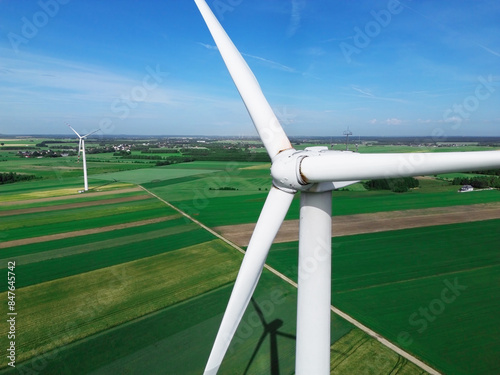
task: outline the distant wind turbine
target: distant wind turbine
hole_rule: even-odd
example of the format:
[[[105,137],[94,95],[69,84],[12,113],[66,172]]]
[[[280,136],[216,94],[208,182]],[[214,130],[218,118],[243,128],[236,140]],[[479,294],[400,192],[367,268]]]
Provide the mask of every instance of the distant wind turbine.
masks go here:
[[[216,374],[256,287],[264,266],[269,250],[296,193],[300,190],[299,259],[297,315],[296,375],[330,375],[331,263],[331,220],[332,198],[331,191],[365,179],[380,179],[500,168],[500,151],[437,153],[396,154],[362,154],[346,151],[333,151],[323,147],[312,147],[301,150],[294,149],[267,101],[254,75],[204,0],[195,0],[268,153],[272,161],[271,172],[273,183],[251,238],[204,372],[205,375]]]
[[[68,124],[68,125],[73,132],[79,137],[78,156],[78,162],[80,157],[80,151],[82,154],[83,161],[84,183],[84,191],[88,191],[88,187],[87,168],[86,164],[85,143],[85,139],[89,136],[99,131],[99,129],[87,134],[83,136],[80,136],[79,133]]]

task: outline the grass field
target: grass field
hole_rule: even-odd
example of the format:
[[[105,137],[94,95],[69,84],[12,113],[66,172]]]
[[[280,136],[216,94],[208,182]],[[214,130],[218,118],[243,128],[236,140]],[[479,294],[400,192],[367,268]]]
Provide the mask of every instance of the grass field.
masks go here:
[[[426,190],[417,190],[402,194],[383,191],[338,191],[333,193],[332,212],[334,216],[343,215],[413,209],[498,202],[500,198],[500,192],[495,190],[476,192],[469,194],[458,194],[456,187],[442,186],[442,191],[434,192],[431,188]],[[174,200],[175,204],[209,226],[216,226],[256,222],[268,192],[257,192],[243,196],[230,196],[223,191],[205,191],[201,189],[191,192],[191,199]],[[290,210],[287,215],[287,220],[299,219],[299,196],[297,195],[294,200]],[[168,188],[152,188],[153,192],[168,200],[170,196]]]
[[[331,375],[352,374],[371,374],[378,373],[382,374],[415,375],[422,375],[427,374],[415,365],[386,347],[382,346],[379,342],[373,340],[365,333],[357,329],[353,329],[339,340],[331,346]]]
[[[95,155],[89,163],[90,185],[100,191],[78,194],[82,187],[81,166],[73,164],[76,158],[21,160],[5,150],[0,152],[0,171],[8,171],[18,164],[23,172],[40,174],[46,179],[0,186],[0,246],[10,240],[31,240],[38,236],[62,235],[68,238],[50,239],[1,249],[0,266],[13,259],[17,261],[18,335],[18,370],[3,369],[0,373],[80,374],[145,373],[200,374],[204,367],[242,256],[164,204],[152,198],[119,202],[114,200],[146,197],[146,192],[133,188],[139,183],[209,226],[255,222],[271,184],[267,163],[192,162],[155,168],[149,163],[114,159],[111,154]],[[499,342],[494,332],[499,323],[500,309],[495,296],[500,296],[498,244],[500,222],[493,221],[335,238],[332,292],[334,304],[368,326],[444,372],[452,374],[488,374],[500,371],[496,364]],[[420,188],[405,194],[365,190],[358,185],[350,191],[333,192],[333,214],[338,215],[495,202],[499,201],[498,190],[457,195],[456,188],[445,181],[427,178],[421,180]],[[420,370],[340,318],[332,315],[332,374],[422,374]],[[221,373],[269,373],[271,356],[269,335],[264,340],[254,360],[249,362],[264,330],[252,302],[246,313],[224,362]],[[254,296],[268,322],[274,322],[281,332],[295,335],[296,290],[266,270]],[[297,243],[274,245],[267,262],[292,278],[296,277]],[[280,336],[278,341],[280,373],[293,373],[295,340]],[[465,287],[452,303],[442,302],[442,291],[455,282]],[[97,230],[141,222],[138,226],[80,235],[77,230]],[[424,330],[420,307],[434,312]],[[287,219],[298,219],[299,200],[295,199]],[[6,283],[0,285],[2,301],[6,298]],[[6,337],[1,336],[0,346],[6,346]],[[447,301],[453,297],[448,290],[444,295]],[[39,210],[29,214],[19,210]],[[161,222],[142,222],[161,218]],[[0,366],[7,366],[3,357]]]
[[[203,174],[209,174],[214,172],[217,170],[203,169],[183,169],[163,167],[158,167],[156,168],[151,168],[143,169],[140,171],[128,171],[93,175],[91,179],[106,180],[114,181],[113,180],[128,182],[136,184],[141,184],[157,180],[159,181],[175,179]]]
[[[77,157],[41,158],[22,158],[16,155],[16,151],[4,151],[0,150],[0,172],[11,172],[33,174],[40,178],[45,179],[62,181],[67,179],[78,178],[83,186],[83,181],[82,162],[77,163]],[[155,164],[147,160],[142,161],[126,160],[118,160],[108,157],[109,154],[98,154],[94,156],[88,154],[87,163],[89,177],[94,174],[103,173],[108,173],[146,168],[150,168]]]
[[[130,262],[72,276],[20,289],[17,295],[17,303],[23,307],[20,324],[23,328],[19,333],[18,341],[24,343],[18,350],[18,360],[23,360],[38,352],[53,349],[63,338],[68,343],[165,307],[169,306],[221,286],[233,280],[241,258],[220,241],[209,242]],[[47,311],[57,312],[57,319],[51,314]],[[88,311],[89,305],[88,301],[95,310]],[[168,278],[163,272],[168,269]],[[2,347],[6,344],[2,337]],[[7,359],[2,358],[3,365]],[[69,325],[72,329],[66,332]],[[1,299],[7,298],[2,294]],[[98,299],[97,306],[94,299]]]
[[[126,205],[117,208],[122,212],[115,212],[104,207],[100,213],[94,212],[91,214],[83,211],[84,215],[89,214],[89,216],[78,216],[78,213],[74,213],[68,212],[64,215],[59,216],[55,214],[48,217],[49,223],[30,217],[30,214],[24,215],[20,215],[32,220],[32,222],[22,222],[20,217],[11,223],[5,224],[5,228],[2,232],[2,237],[4,241],[9,241],[27,238],[50,235],[77,230],[82,230],[138,221],[162,217],[166,214],[167,208],[161,206],[156,202],[150,202],[156,207],[142,207],[138,204],[136,210]],[[78,227],[75,226],[75,220],[78,220]],[[61,217],[66,215],[66,220]],[[31,216],[37,216],[37,214],[31,214]]]
[[[138,373],[199,374],[204,367],[214,337],[232,287],[231,283],[161,309],[156,312],[89,336],[70,345],[68,343],[77,328],[72,324],[56,342],[64,345],[24,363],[18,367],[21,372],[35,370],[40,374],[83,374]],[[390,373],[398,365],[402,369],[391,373],[415,375],[423,373],[340,318],[332,315],[332,374],[348,374],[357,369],[356,374]],[[250,364],[250,359],[263,333],[262,322],[258,319],[254,308],[249,308],[231,346],[221,369],[220,374],[241,374],[248,367],[248,373],[263,374],[270,373],[270,358],[269,337],[265,338],[254,360]],[[267,323],[281,321],[280,332],[295,335],[295,320],[296,290],[286,284],[280,284],[275,276],[265,270],[253,299],[262,310]],[[281,373],[293,373],[295,340],[286,338],[278,338],[279,362]],[[87,299],[82,317],[100,316],[104,309],[99,299]],[[117,279],[111,281],[118,286],[123,279],[124,273],[115,275]],[[13,374],[19,371],[4,369],[0,374]]]
[[[490,374],[500,372],[500,367],[497,360],[500,346],[500,338],[492,333],[500,323],[500,301],[491,297],[500,295],[500,259],[498,252],[500,219],[466,224],[458,224],[335,238],[333,242],[332,281],[332,304],[336,306],[405,349],[425,359],[436,368],[448,374]],[[293,279],[297,279],[297,243],[274,244],[268,259],[269,264]]]
[[[90,242],[85,238],[85,243],[81,245],[75,245],[18,257],[13,256],[0,260],[3,264],[8,259],[16,259],[17,269],[20,281],[17,286],[22,287],[59,278],[65,277],[143,258],[179,249],[189,245],[207,241],[214,238],[208,233],[192,225],[180,225],[172,220],[170,228],[164,228],[154,231],[146,232],[148,228],[141,227],[142,232],[135,235],[124,235],[120,237],[96,242]],[[130,228],[125,231],[130,232]]]
[[[67,231],[68,235],[84,227],[103,228],[116,222],[132,223],[141,218],[140,213],[158,210],[167,220],[153,224],[23,245],[2,249],[0,264],[5,267],[7,261],[16,260],[17,305],[21,311],[17,341],[22,342],[17,353],[21,371],[51,374],[121,372],[144,365],[144,355],[151,359],[147,367],[153,374],[166,366],[175,373],[199,373],[204,366],[242,256],[192,223],[188,222],[162,203],[152,199],[108,204],[118,198],[141,197],[145,192],[130,190],[128,184],[117,190],[110,189],[105,195],[79,194],[61,189],[52,189],[49,182],[36,185],[38,190],[28,193],[29,189],[8,190],[14,204],[3,211],[5,233],[12,239],[12,231],[19,230],[19,237],[25,224],[24,238],[31,239],[37,234]],[[251,373],[265,373],[270,371],[269,337],[250,364],[250,359],[262,333],[262,322],[258,322],[255,307],[251,304],[223,365],[226,373],[242,373],[248,365]],[[292,335],[295,331],[296,290],[266,271],[254,297],[268,320],[282,320],[282,331]],[[280,368],[290,373],[294,367],[294,339],[278,340]],[[350,324],[332,314],[332,345],[354,329]],[[86,201],[94,207],[65,208],[65,206]],[[31,210],[40,208],[54,209],[48,212],[18,213],[20,209]],[[88,222],[73,219],[92,215]],[[129,340],[130,335],[141,336],[137,342]],[[89,349],[96,360],[87,361]],[[144,329],[153,327],[151,334],[144,335]],[[3,284],[0,298],[7,298]],[[385,355],[383,348],[377,348],[377,355]],[[356,367],[348,358],[346,364]],[[172,359],[165,362],[165,353]],[[7,368],[0,373],[12,373]],[[6,344],[3,336],[0,345]],[[156,324],[163,324],[159,331]],[[6,359],[0,365],[4,368]]]

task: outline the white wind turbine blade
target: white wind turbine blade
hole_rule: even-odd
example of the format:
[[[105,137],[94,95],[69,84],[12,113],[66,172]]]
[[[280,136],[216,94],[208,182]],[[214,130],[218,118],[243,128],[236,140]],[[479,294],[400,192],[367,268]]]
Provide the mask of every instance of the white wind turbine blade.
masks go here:
[[[348,152],[326,151],[302,159],[300,163],[300,174],[305,182],[312,183],[361,180],[366,179],[379,179],[438,174],[465,171],[495,169],[500,167],[500,151],[458,152],[430,153],[386,154],[361,154]]]
[[[71,127],[72,126],[68,124],[69,128],[81,139],[82,138],[79,134],[75,129]]]
[[[248,305],[252,295],[256,287],[265,263],[270,248],[291,204],[294,195],[272,187],[267,198],[255,228],[238,275],[227,307],[203,375],[213,375],[217,373],[226,352]]]
[[[101,129],[97,129],[97,130],[91,132],[83,136],[82,138],[85,138],[99,131]]]
[[[263,143],[272,161],[281,151],[293,148],[292,147],[289,140],[282,128],[277,118],[263,94],[259,84],[254,75],[243,58],[226,33],[209,7],[204,0],[195,0],[198,7],[210,31],[227,67],[234,82],[242,98]]]

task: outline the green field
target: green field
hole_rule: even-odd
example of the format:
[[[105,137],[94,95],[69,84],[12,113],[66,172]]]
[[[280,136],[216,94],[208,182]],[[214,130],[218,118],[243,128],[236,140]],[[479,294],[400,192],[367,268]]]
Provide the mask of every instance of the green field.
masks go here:
[[[137,184],[142,184],[156,180],[159,181],[169,180],[198,175],[203,174],[210,174],[216,171],[215,170],[205,169],[183,169],[164,167],[158,167],[156,168],[151,168],[143,169],[140,171],[130,171],[111,173],[93,175],[92,178],[99,180],[107,180],[111,181],[115,180]]]
[[[138,373],[200,374],[203,370],[242,257],[240,253],[135,185],[139,184],[209,226],[256,222],[270,186],[269,163],[245,162],[189,162],[154,168],[154,160],[120,159],[111,153],[88,155],[91,192],[78,194],[84,183],[76,157],[20,159],[13,151],[1,150],[0,170],[36,174],[39,180],[0,186],[0,267],[5,270],[6,262],[16,260],[16,305],[19,310],[18,328],[17,370],[7,369],[5,356],[0,363],[0,373],[81,374]],[[499,220],[334,238],[333,246],[332,304],[446,374],[487,374],[500,372],[496,359],[500,342],[494,333],[499,324],[500,306],[495,297],[500,295]],[[296,289],[266,270],[248,308],[219,373],[270,374],[270,331],[251,361],[264,329],[255,306],[263,310],[265,319],[286,334],[295,335]],[[498,190],[459,195],[444,177],[420,179],[420,188],[403,194],[381,191],[366,191],[360,183],[352,186],[349,191],[333,191],[333,215],[339,215],[496,202],[500,200]],[[424,374],[420,369],[332,313],[332,374]],[[297,243],[274,244],[267,263],[295,280],[297,272]],[[278,337],[278,357],[281,373],[294,373],[294,338]],[[403,146],[369,146],[359,151],[394,152],[424,150]],[[443,303],[442,294],[451,282],[465,287],[451,303],[448,290]],[[286,219],[298,219],[299,198],[295,198]],[[435,312],[423,330],[421,307]],[[7,283],[0,285],[0,296],[5,302]],[[30,243],[8,246],[13,240],[26,240]],[[29,242],[50,234],[63,237],[44,237],[42,242]],[[6,336],[0,337],[0,346],[7,347]],[[443,146],[430,151],[447,151]],[[83,235],[80,230],[94,231]]]
[[[155,231],[145,232],[148,228],[141,227],[142,232],[135,235],[124,234],[120,237],[96,242],[86,242],[80,245],[59,248],[51,251],[38,252],[30,255],[12,256],[0,260],[3,264],[9,259],[17,258],[17,270],[20,280],[16,285],[23,287],[59,278],[65,277],[143,258],[179,249],[190,245],[207,241],[213,238],[210,234],[192,225],[180,225],[172,221],[172,228],[163,228]],[[130,232],[130,228],[125,231]]]
[[[22,306],[22,316],[17,341],[23,343],[17,353],[21,369],[45,374],[123,372],[124,368],[144,366],[144,345],[148,345],[149,368],[153,374],[166,366],[160,353],[173,353],[166,365],[175,373],[199,373],[203,367],[241,259],[241,254],[214,238],[211,234],[184,219],[162,203],[153,199],[109,204],[117,198],[140,197],[145,192],[109,189],[105,195],[77,194],[70,188],[50,190],[50,182],[44,182],[32,192],[27,189],[6,189],[13,200],[9,210],[3,210],[3,230],[13,239],[12,232],[26,227],[23,238],[32,238],[38,234],[73,232],[85,228],[105,227],[117,223],[133,223],[142,218],[141,212],[157,211],[167,220],[141,226],[4,248],[0,261],[3,269],[8,261],[16,261],[17,306]],[[258,373],[270,371],[270,354],[265,343],[250,364],[250,359],[262,333],[256,322],[255,308],[251,304],[222,367],[229,373],[242,373],[246,367]],[[296,290],[266,271],[254,297],[266,314],[266,318],[283,321],[283,331],[293,335],[295,331]],[[292,372],[294,367],[294,340],[279,341],[280,368]],[[332,314],[332,345],[354,330],[350,324]],[[133,343],[127,338],[160,323],[164,328]],[[391,363],[395,355],[378,346],[375,353]],[[356,367],[360,359],[354,356],[343,360],[344,366]],[[53,211],[19,214],[20,209],[41,209]],[[82,202],[95,205],[69,209],[64,206]],[[96,361],[87,361],[89,349]],[[87,222],[74,219],[91,215]],[[187,314],[193,317],[187,320],[178,318]],[[3,284],[1,298],[7,299]],[[44,198],[57,199],[47,203]],[[3,336],[0,345],[7,344]],[[109,351],[110,339],[114,349]],[[0,366],[7,366],[4,358]],[[1,373],[12,373],[7,368]],[[375,366],[365,365],[373,371]],[[54,320],[54,310],[59,318]]]
[[[332,212],[334,216],[401,210],[487,203],[500,201],[500,191],[483,191],[470,194],[458,194],[456,186],[441,185],[441,191],[435,192],[432,188],[417,190],[402,194],[385,191],[339,191],[333,192]],[[198,190],[191,191],[190,199],[176,200],[172,202],[209,226],[216,226],[256,222],[268,193],[256,191],[244,196],[237,196],[221,191],[208,191],[200,187]],[[287,220],[299,219],[299,196],[297,195],[294,200],[290,210],[287,215]],[[153,192],[167,200],[175,195],[170,195],[169,188],[152,188]]]
[[[24,306],[21,319],[23,327],[20,331],[18,340],[23,343],[18,353],[19,361],[28,358],[37,352],[53,349],[58,341],[65,340],[66,344],[154,311],[180,302],[223,285],[234,279],[236,270],[241,258],[219,241],[185,248],[107,268],[63,278],[45,283],[41,283],[20,289],[17,295],[17,303]],[[57,310],[57,319],[45,312]],[[88,300],[97,311],[88,310]],[[165,268],[169,270],[168,278],[164,273]],[[2,337],[2,347],[7,344]],[[71,332],[66,331],[68,326],[72,327]],[[99,298],[97,307],[94,301]],[[5,292],[1,299],[6,299]],[[2,358],[4,366],[6,359]]]
[[[488,221],[421,228],[334,238],[332,250],[332,304],[398,345],[426,360],[436,368],[447,374],[487,374],[498,373],[500,369],[497,359],[500,339],[492,333],[500,323],[500,302],[492,296],[500,296],[500,259],[498,252],[500,219]],[[293,279],[297,280],[297,242],[273,245],[268,261],[270,265]]]

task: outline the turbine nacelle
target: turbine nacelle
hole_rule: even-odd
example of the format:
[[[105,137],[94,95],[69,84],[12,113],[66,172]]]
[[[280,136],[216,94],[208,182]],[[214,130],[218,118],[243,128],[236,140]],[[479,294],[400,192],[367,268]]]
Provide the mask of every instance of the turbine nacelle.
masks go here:
[[[282,152],[275,157],[271,167],[271,174],[273,178],[273,185],[279,189],[291,193],[295,193],[299,191],[323,192],[338,189],[352,184],[359,181],[343,181],[331,182],[333,181],[315,183],[309,181],[307,177],[303,174],[301,166],[302,162],[307,158],[318,158],[328,152],[338,153],[343,151],[330,151],[327,147],[320,146],[316,147],[310,147],[303,150],[289,149]]]

